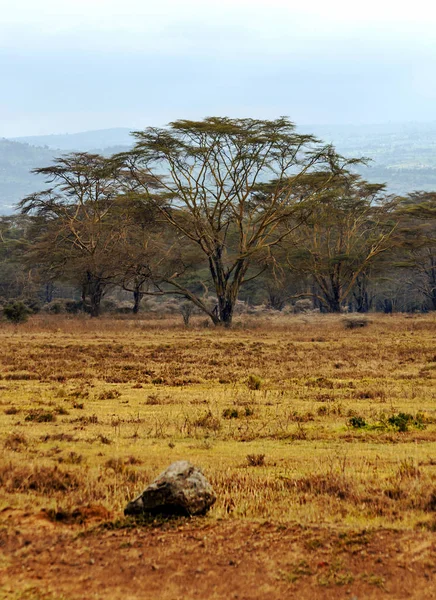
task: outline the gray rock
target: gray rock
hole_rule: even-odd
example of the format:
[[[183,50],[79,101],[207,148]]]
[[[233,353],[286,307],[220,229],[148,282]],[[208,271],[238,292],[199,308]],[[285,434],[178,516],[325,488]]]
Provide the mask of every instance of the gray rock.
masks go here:
[[[205,514],[217,499],[210,484],[199,469],[187,461],[179,461],[173,463],[162,473],[135,499],[128,503],[124,511],[124,515],[161,514],[169,516],[176,515],[183,515],[187,516]]]

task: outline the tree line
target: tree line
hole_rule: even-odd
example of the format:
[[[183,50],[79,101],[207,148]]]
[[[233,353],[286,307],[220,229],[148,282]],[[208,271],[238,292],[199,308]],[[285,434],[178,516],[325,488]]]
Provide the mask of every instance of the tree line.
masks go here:
[[[0,219],[1,285],[0,293],[3,303],[20,297],[29,303],[50,302],[60,289],[80,298],[77,305],[95,317],[100,314],[103,297],[116,288],[133,294],[132,312],[138,312],[143,296],[177,296],[207,315],[215,325],[231,325],[238,299],[254,304],[263,302],[272,309],[282,310],[285,304],[305,299],[313,307],[326,312],[384,310],[436,310],[436,193],[415,191],[404,197],[389,195],[383,184],[367,183],[354,170],[365,160],[345,158],[313,136],[297,133],[294,124],[285,117],[274,120],[236,119],[212,117],[199,121],[178,120],[165,128],[150,128],[134,133],[136,143],[132,150],[107,157],[85,152],[75,152],[61,156],[48,166],[33,171],[46,179],[47,187],[24,198],[19,204],[17,214]]]

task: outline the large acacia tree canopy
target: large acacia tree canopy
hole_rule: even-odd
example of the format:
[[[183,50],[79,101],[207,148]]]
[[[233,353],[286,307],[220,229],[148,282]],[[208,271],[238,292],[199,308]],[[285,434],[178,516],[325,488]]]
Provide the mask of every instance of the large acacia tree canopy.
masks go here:
[[[229,323],[240,286],[246,281],[246,275],[253,258],[269,252],[287,236],[295,226],[291,221],[301,209],[317,199],[339,177],[344,176],[351,161],[341,158],[330,145],[324,146],[314,136],[297,133],[294,124],[285,117],[273,120],[237,119],[212,117],[201,121],[176,120],[167,129],[151,128],[135,133],[137,143],[132,151],[124,155],[125,172],[131,174],[125,180],[135,192],[143,195],[144,201],[155,205],[165,220],[190,241],[198,245],[207,259],[218,300],[217,321]]]

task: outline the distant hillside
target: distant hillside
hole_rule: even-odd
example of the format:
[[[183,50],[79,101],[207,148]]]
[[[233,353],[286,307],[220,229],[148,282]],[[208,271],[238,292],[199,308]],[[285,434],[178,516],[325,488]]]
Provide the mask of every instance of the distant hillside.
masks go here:
[[[436,190],[436,122],[374,125],[342,125],[338,126],[308,125],[299,127],[300,132],[313,133],[324,141],[333,143],[339,152],[346,156],[355,157],[365,156],[373,159],[367,167],[360,167],[359,171],[368,181],[387,183],[390,193],[403,194],[416,190]],[[30,173],[31,169],[50,164],[54,157],[72,151],[94,151],[107,155],[124,150],[133,143],[129,128],[116,128],[71,134],[21,137],[13,140],[0,139],[0,213],[11,213],[15,203],[25,196],[43,187],[43,180]]]
[[[14,205],[22,198],[38,189],[42,189],[44,182],[43,178],[30,173],[31,169],[40,166],[44,166],[51,163],[54,156],[60,153],[47,148],[36,147],[4,139],[0,139],[0,213],[5,214],[10,214],[14,209]]]
[[[436,167],[436,121],[428,123],[404,123],[373,125],[342,125],[332,126],[310,125],[301,129],[313,133],[323,140],[334,144],[340,152],[349,155],[359,156],[360,153],[371,158],[380,166],[395,168],[413,168]]]
[[[9,214],[14,211],[15,204],[24,197],[45,187],[44,179],[31,173],[32,169],[49,165],[55,157],[73,151],[89,151],[109,155],[122,151],[132,145],[132,139],[129,135],[130,129],[112,129],[99,131],[68,135],[34,136],[12,140],[0,139],[0,214]]]
[[[402,123],[374,125],[358,125],[324,126],[316,125],[301,127],[301,131],[311,132],[326,142],[333,143],[339,152],[348,157],[358,157],[363,156],[372,159],[367,166],[358,169],[362,176],[372,182],[387,183],[390,193],[403,194],[416,190],[436,190],[436,121],[428,123]]]
[[[110,129],[83,132],[72,134],[59,134],[36,136],[32,136],[13,138],[13,141],[30,144],[34,146],[46,146],[64,151],[72,151],[76,150],[89,151],[101,149],[116,146],[129,146],[133,144],[134,140],[130,135],[131,129],[127,128],[114,128]]]

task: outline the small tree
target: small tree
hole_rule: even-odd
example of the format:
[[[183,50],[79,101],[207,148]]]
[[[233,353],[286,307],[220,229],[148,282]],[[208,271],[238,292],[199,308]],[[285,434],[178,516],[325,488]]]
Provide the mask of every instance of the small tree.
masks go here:
[[[60,278],[74,281],[81,286],[84,304],[89,306],[90,315],[94,317],[99,316],[101,300],[118,267],[114,259],[114,254],[120,235],[118,224],[123,222],[122,218],[116,213],[115,208],[119,199],[118,180],[119,166],[116,161],[95,154],[83,153],[72,153],[55,160],[54,164],[48,167],[34,169],[35,173],[45,176],[53,187],[25,198],[19,205],[22,213],[36,215],[35,228],[35,237],[28,249],[29,260],[40,267],[51,279]]]
[[[32,220],[25,216],[18,215],[0,217],[0,296],[6,299],[27,298],[37,296],[40,286],[40,282],[36,276],[35,270],[32,265],[27,265],[24,259],[24,255],[27,245]]]
[[[424,296],[431,310],[436,310],[436,192],[415,192],[402,199],[399,206],[398,215],[400,222],[400,234],[398,258],[397,264],[405,270],[409,271],[411,284]]]
[[[3,308],[3,314],[6,319],[14,324],[18,324],[26,322],[28,318],[32,311],[21,301],[15,301],[5,305]]]
[[[338,312],[357,287],[366,285],[370,269],[377,258],[395,245],[396,241],[394,235],[397,221],[394,216],[396,200],[384,194],[384,186],[363,181],[356,175],[347,174],[336,180],[336,184],[329,189],[322,192],[316,205],[290,241],[288,263],[290,269],[313,278],[316,288],[306,295],[314,296],[320,301],[321,307],[330,312]],[[365,308],[365,290],[361,289],[359,293],[363,295],[361,309]]]
[[[194,306],[192,302],[185,301],[187,302],[183,302],[180,306],[180,312],[182,316],[184,324],[187,328],[189,325],[190,319],[194,311]]]

